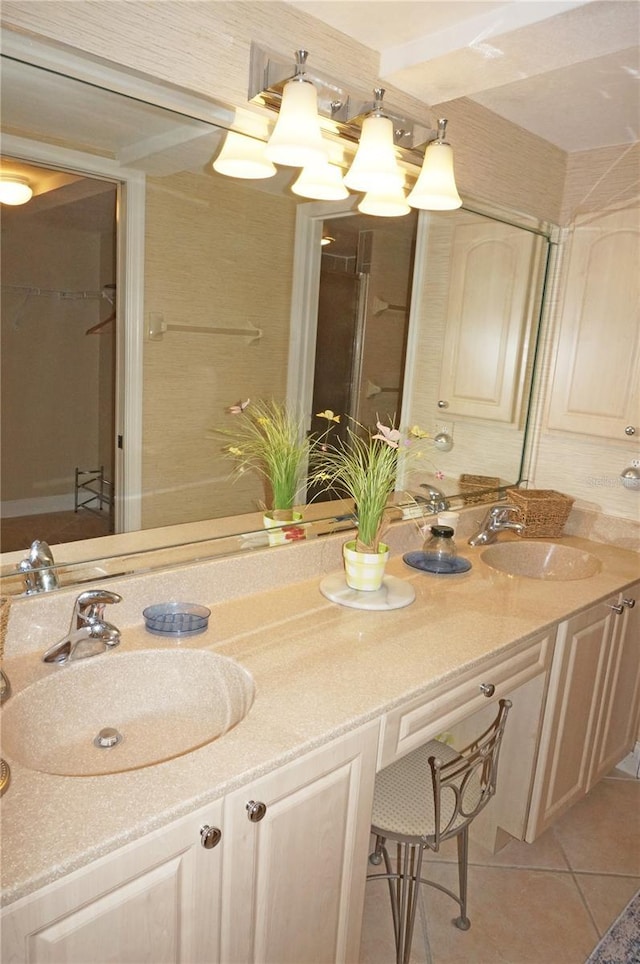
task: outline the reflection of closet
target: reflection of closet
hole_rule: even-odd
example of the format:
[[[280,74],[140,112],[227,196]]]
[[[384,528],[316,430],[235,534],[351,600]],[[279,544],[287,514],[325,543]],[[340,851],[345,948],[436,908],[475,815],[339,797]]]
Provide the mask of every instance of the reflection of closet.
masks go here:
[[[472,223],[456,225],[451,240],[451,255],[445,336],[439,390],[439,406],[447,414],[517,424],[519,420],[532,315],[536,308],[533,295],[536,290],[540,238],[522,229],[498,222],[479,224],[476,218]]]
[[[621,440],[638,438],[640,417],[639,367],[640,363],[640,209],[628,209],[593,217],[575,227],[569,248],[563,288],[564,292],[548,421],[548,428]],[[635,434],[625,433],[627,428],[635,428]]]
[[[3,212],[2,342],[2,511],[8,517],[29,517],[32,538],[43,537],[43,527],[49,523],[41,517],[78,508],[76,467],[104,466],[101,498],[92,501],[108,527],[112,496],[106,483],[114,481],[116,324],[115,259],[116,187],[112,184],[76,179],[69,185],[37,196],[21,208]],[[74,519],[68,520],[74,534],[81,532]]]

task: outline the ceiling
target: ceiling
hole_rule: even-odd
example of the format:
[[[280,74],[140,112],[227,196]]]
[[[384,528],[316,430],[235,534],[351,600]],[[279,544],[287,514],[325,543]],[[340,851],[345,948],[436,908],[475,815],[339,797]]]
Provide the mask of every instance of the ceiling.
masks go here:
[[[505,0],[494,2],[459,0],[289,0],[293,5],[380,53],[380,80],[435,106],[465,96],[570,153],[638,141],[640,126],[640,4],[635,0]]]

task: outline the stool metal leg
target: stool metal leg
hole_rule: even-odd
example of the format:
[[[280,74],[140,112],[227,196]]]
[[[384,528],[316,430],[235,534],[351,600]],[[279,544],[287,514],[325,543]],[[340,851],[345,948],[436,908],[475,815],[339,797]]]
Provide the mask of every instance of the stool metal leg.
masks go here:
[[[457,836],[458,866],[460,905],[460,915],[453,920],[454,925],[464,931],[468,930],[471,925],[467,915],[467,889],[468,867],[468,824]]]

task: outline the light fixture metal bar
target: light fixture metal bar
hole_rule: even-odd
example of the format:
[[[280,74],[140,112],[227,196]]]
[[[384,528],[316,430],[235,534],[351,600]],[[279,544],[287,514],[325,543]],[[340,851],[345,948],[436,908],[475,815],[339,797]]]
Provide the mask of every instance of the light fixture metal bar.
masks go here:
[[[312,65],[304,64],[304,76],[315,85],[318,92],[318,112],[323,129],[354,142],[359,141],[363,120],[376,106],[371,97],[358,91],[346,89],[341,83],[317,70]],[[249,101],[276,111],[280,108],[283,85],[297,74],[294,59],[287,59],[252,42],[250,60],[249,89]],[[435,133],[428,125],[402,115],[385,101],[383,113],[393,121],[395,146],[423,154],[427,143],[435,137]]]

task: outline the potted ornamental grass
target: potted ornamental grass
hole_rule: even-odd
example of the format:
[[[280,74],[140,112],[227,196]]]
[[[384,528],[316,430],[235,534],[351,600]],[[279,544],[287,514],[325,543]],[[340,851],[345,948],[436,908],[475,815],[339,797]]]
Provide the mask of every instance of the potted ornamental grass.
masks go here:
[[[282,542],[304,537],[304,530],[298,524],[303,516],[294,510],[296,499],[306,479],[311,444],[306,435],[303,418],[289,409],[286,403],[274,400],[259,400],[252,403],[249,399],[231,406],[227,410],[234,420],[234,425],[217,431],[230,441],[224,446],[224,454],[235,462],[234,477],[240,477],[249,470],[261,478],[264,488],[264,501],[260,503],[266,528],[273,530],[269,535],[270,542]]]
[[[395,489],[401,461],[409,456],[414,457],[420,454],[414,442],[430,437],[416,425],[404,435],[392,425],[386,426],[377,421],[375,433],[353,419],[349,419],[345,438],[338,438],[335,443],[325,442],[315,447],[311,455],[311,483],[338,496],[350,497],[354,501],[357,520],[356,538],[347,542],[344,547],[345,573],[347,584],[352,589],[374,591],[381,587],[389,551],[388,545],[381,540],[389,520],[389,498]]]

